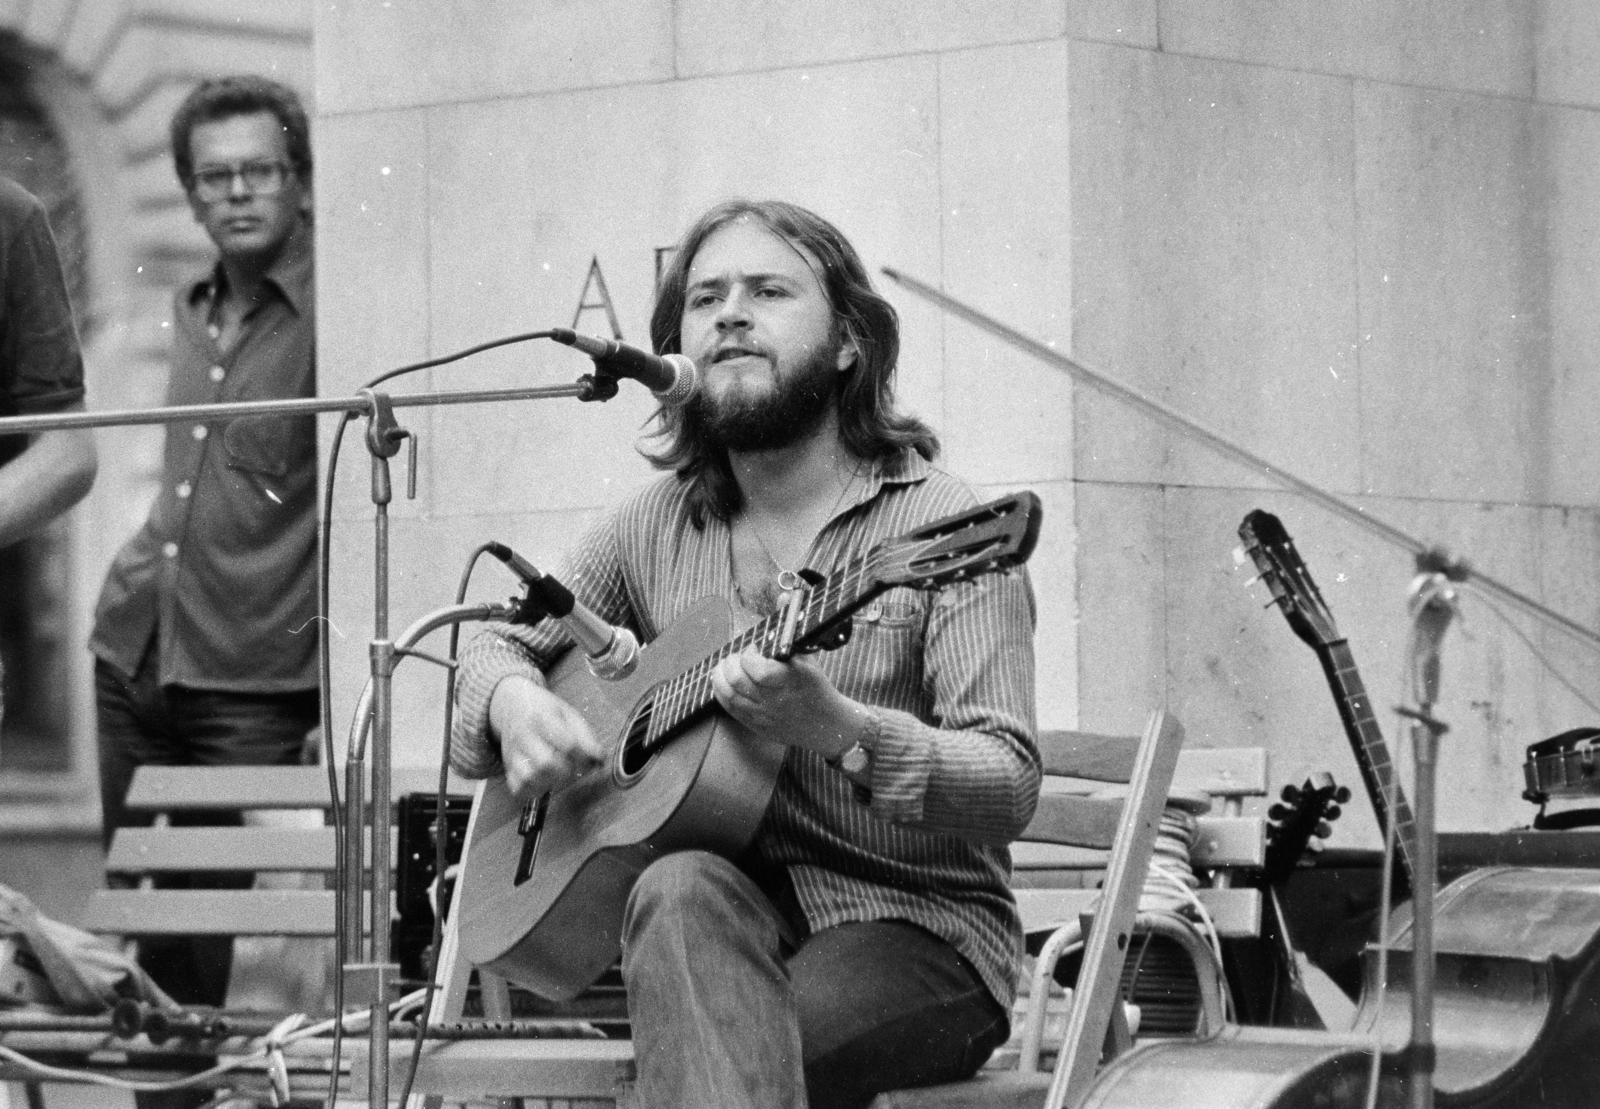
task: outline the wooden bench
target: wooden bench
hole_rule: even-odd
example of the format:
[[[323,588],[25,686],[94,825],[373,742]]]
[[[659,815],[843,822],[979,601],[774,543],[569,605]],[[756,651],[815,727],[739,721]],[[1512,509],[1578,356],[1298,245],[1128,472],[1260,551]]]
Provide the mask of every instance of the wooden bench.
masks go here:
[[[127,798],[127,809],[152,816],[151,827],[117,829],[108,850],[107,873],[127,879],[147,878],[159,873],[300,873],[330,878],[336,869],[335,834],[327,819],[331,806],[326,769],[318,767],[145,767],[136,770]],[[106,889],[92,894],[83,926],[91,931],[133,937],[188,935],[334,937],[336,892],[326,889],[165,890],[146,884],[136,889]],[[315,826],[288,826],[270,821],[256,826],[171,826],[172,816],[219,811],[261,814],[297,811],[308,815]],[[394,768],[392,798],[436,789],[437,772],[426,768]]]
[[[1115,861],[1117,834],[1128,808],[1123,800],[1087,796],[1136,772],[1135,757],[1162,737],[1171,745],[1174,724],[1140,737],[1110,737],[1050,731],[1040,738],[1050,782],[1027,842],[1016,845],[1016,892],[1025,922],[1034,930],[1076,919],[1098,895],[1093,886]],[[413,1087],[419,1101],[520,1097],[524,1105],[625,1106],[631,1097],[631,1044],[616,1040],[429,1041]],[[148,889],[100,891],[91,899],[87,927],[120,935],[334,936],[334,892],[328,889],[193,891]],[[308,827],[172,827],[159,819],[156,827],[119,830],[108,857],[108,872],[129,877],[220,870],[331,875],[334,870],[334,831],[323,823]],[[198,810],[329,810],[326,771],[320,768],[146,768],[141,768],[129,793],[129,807],[159,816]],[[1176,786],[1204,792],[1221,802],[1221,810],[1201,818],[1196,863],[1207,868],[1260,865],[1263,822],[1237,815],[1240,800],[1265,793],[1265,766],[1260,751],[1173,751]],[[1259,901],[1254,890],[1228,888],[1224,879],[1200,894],[1224,935],[1249,934],[1258,921]],[[468,977],[454,953],[454,932],[448,929],[439,964],[447,970],[430,1020],[446,1023],[461,1016]],[[364,1098],[367,1072],[365,1036],[345,1040],[342,1097]],[[322,1050],[309,1041],[294,1053],[308,1084],[296,1096],[317,1096],[327,1079]],[[435,772],[396,769],[394,795],[434,790]],[[484,976],[485,1010],[490,1017],[510,1015],[503,984]],[[409,1063],[409,1042],[401,1040],[391,1050],[390,1090],[399,1092]]]
[[[337,868],[326,770],[318,767],[141,767],[129,789],[128,808],[156,818],[152,827],[118,829],[108,853],[107,872],[126,878],[147,878],[158,873],[253,872],[259,875],[308,874],[316,886],[329,886]],[[333,889],[166,890],[146,888],[98,891],[90,900],[85,928],[130,937],[207,935],[236,938],[236,959],[249,937],[299,937],[325,941],[329,951],[337,930]],[[582,1100],[598,1090],[610,1105],[633,1074],[629,1043],[594,1039],[429,1040],[414,1085],[417,1094],[466,1098],[498,1084],[493,1076],[510,1070],[512,1086],[552,1091],[551,1098]],[[310,826],[171,826],[173,816],[219,809],[270,815],[296,811],[311,815]],[[326,1089],[329,1044],[311,1039],[289,1054],[297,1097],[320,1097]],[[361,1102],[368,1096],[369,1045],[365,1034],[346,1037],[341,1048],[340,1098]],[[397,766],[392,773],[391,799],[437,790],[436,769]],[[410,1060],[410,1040],[397,1037],[390,1046],[390,1095],[399,1095]],[[485,1010],[491,1018],[509,1019],[511,1012],[505,982],[483,976]],[[436,1023],[452,1023],[463,1017],[466,980],[433,1008]],[[474,784],[452,779],[451,794],[471,793]],[[259,1081],[261,1068],[252,1066],[248,1074]]]

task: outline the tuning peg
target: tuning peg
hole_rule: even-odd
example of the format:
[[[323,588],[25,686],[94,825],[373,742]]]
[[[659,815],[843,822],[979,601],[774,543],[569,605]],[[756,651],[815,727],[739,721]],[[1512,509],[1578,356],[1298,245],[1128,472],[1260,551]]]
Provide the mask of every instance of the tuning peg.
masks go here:
[[[1288,816],[1290,812],[1288,808],[1280,804],[1274,804],[1269,807],[1268,815],[1271,820],[1280,822]]]
[[[1324,811],[1324,816],[1327,821],[1334,821],[1338,819],[1342,813],[1342,809],[1340,805],[1336,804],[1329,804]]]
[[[1340,806],[1348,802],[1352,795],[1351,790],[1345,786],[1339,786],[1334,794],[1334,799]]]
[[[1322,821],[1317,824],[1314,834],[1317,838],[1325,839],[1331,836],[1332,832],[1332,826],[1326,821]]]
[[[1282,800],[1291,804],[1295,803],[1299,800],[1301,793],[1300,789],[1291,783],[1283,787],[1280,794]]]

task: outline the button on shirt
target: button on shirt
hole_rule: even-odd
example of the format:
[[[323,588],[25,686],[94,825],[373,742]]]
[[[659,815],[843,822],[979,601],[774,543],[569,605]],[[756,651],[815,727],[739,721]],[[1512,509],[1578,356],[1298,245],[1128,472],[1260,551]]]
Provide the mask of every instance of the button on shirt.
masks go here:
[[[1020,924],[1009,886],[1009,844],[1031,818],[1041,780],[1035,738],[1032,594],[1024,571],[981,576],[932,593],[892,588],[856,614],[849,643],[813,658],[842,693],[875,708],[868,792],[810,750],[790,748],[753,848],[756,866],[786,874],[812,931],[849,921],[908,920],[942,937],[970,961],[1000,1005],[1010,1007],[1021,948]],[[733,597],[728,526],[712,518],[700,529],[690,522],[685,485],[670,475],[630,499],[582,539],[557,576],[579,599],[609,622],[630,627],[645,642],[660,634],[683,611],[705,596]],[[967,486],[909,453],[877,465],[865,490],[824,528],[809,565],[825,574],[881,541],[977,503]],[[548,622],[535,628],[496,626],[476,637],[462,656],[451,760],[459,771],[475,778],[502,771],[497,747],[487,730],[487,707],[496,683],[513,673],[537,677],[571,644],[563,629]]]
[[[192,688],[265,693],[316,687],[316,448],[314,417],[254,416],[217,423],[170,424],[166,436],[161,490],[142,530],[124,546],[110,570],[97,609],[90,650],[126,674],[135,673],[152,633],[159,636],[160,682]],[[224,276],[220,264],[209,276],[177,291],[168,404],[186,406],[315,396],[313,274],[310,227],[302,224],[266,277],[266,298],[248,314],[233,349],[223,352],[208,327]]]

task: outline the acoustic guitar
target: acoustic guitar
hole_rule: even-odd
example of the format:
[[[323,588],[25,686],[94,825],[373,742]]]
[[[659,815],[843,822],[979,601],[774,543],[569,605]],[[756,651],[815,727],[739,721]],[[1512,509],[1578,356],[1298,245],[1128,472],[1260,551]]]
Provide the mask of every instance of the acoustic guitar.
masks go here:
[[[1405,891],[1411,888],[1414,872],[1415,822],[1360,675],[1351,650],[1282,523],[1275,515],[1259,509],[1248,513],[1237,530],[1260,575],[1293,631],[1314,650],[1323,668],[1367,792],[1374,809],[1380,830],[1386,833],[1389,821],[1394,820],[1397,854]]]
[[[1300,786],[1285,785],[1278,801],[1269,807],[1265,856],[1258,881],[1266,898],[1261,934],[1271,955],[1268,1002],[1262,1014],[1241,1009],[1243,1022],[1278,1024],[1302,1028],[1348,1027],[1355,1008],[1340,988],[1296,946],[1284,904],[1286,886],[1294,871],[1313,864],[1352,794],[1324,770],[1311,773]],[[1246,960],[1236,957],[1236,967],[1243,968]]]
[[[731,639],[727,601],[709,597],[689,609],[641,652],[638,668],[628,679],[603,683],[588,674],[578,651],[571,651],[546,675],[552,689],[581,713],[599,738],[609,737],[610,756],[602,769],[529,805],[509,792],[503,777],[485,781],[471,821],[458,898],[460,947],[470,961],[553,1000],[566,1000],[597,979],[618,957],[625,904],[635,879],[652,860],[676,850],[703,849],[734,857],[749,843],[765,811],[787,749],[750,732],[716,708],[710,676],[722,659],[750,650],[775,659],[842,646],[850,635],[852,613],[887,589],[902,586],[930,589],[1023,563],[1034,550],[1042,517],[1039,498],[1026,491],[961,512],[880,543],[824,579],[814,575],[780,610]]]

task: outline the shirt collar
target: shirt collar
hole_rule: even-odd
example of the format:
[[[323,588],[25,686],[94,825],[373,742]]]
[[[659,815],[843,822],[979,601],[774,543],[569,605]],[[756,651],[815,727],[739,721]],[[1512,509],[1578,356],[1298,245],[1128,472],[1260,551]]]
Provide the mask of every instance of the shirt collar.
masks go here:
[[[301,219],[292,231],[281,252],[263,278],[289,306],[296,315],[308,317],[312,311],[314,276],[311,226],[308,220]],[[188,299],[191,305],[198,305],[202,299],[214,297],[227,282],[220,258],[209,274],[197,280],[189,292]]]
[[[925,480],[932,472],[932,465],[915,450],[907,447],[874,462],[866,474],[865,484],[846,508],[851,508],[870,501],[877,497],[885,485],[895,484],[910,485]]]

